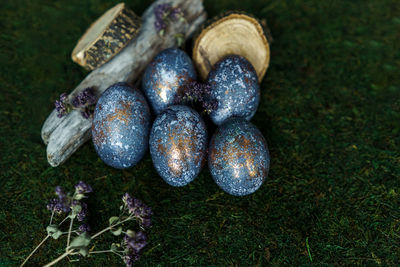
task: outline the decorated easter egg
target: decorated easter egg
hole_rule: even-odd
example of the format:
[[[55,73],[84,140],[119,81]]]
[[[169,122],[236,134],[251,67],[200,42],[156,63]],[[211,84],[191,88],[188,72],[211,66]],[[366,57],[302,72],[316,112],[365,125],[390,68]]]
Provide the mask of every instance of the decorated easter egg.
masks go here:
[[[150,152],[154,166],[161,177],[169,184],[173,186],[184,186],[193,180],[200,172],[205,160],[207,144],[207,132],[205,124],[200,115],[194,110],[186,106],[179,105],[169,107],[156,118],[152,127],[150,135]]]
[[[222,124],[216,131],[211,140],[209,148],[208,163],[211,174],[218,186],[226,192],[232,195],[238,196],[242,196],[250,194],[256,191],[262,184],[266,178],[269,170],[270,160],[269,153],[266,141],[261,133],[253,124],[242,118],[231,118]]]
[[[182,91],[188,83],[196,79],[196,73],[192,62],[189,56],[182,50],[175,48],[169,48],[159,53],[151,62],[147,67],[144,73],[142,81],[142,88],[152,108],[157,115],[159,114],[169,106],[175,104],[175,99]]]
[[[238,55],[230,55],[217,62],[213,67],[208,76],[207,81],[211,88],[211,96],[218,102],[218,108],[214,110],[210,113],[210,117],[215,124],[220,125],[227,119],[231,117],[242,117],[249,121],[254,115],[258,106],[260,98],[260,91],[258,81],[257,74],[250,62],[243,57]]]
[[[149,107],[143,94],[138,90],[132,88],[124,83],[118,83],[109,87],[100,97],[96,105],[93,118],[92,129],[92,138],[95,149],[102,160],[107,164],[115,168],[123,169],[131,167],[138,163],[142,158],[147,150],[151,116]]]

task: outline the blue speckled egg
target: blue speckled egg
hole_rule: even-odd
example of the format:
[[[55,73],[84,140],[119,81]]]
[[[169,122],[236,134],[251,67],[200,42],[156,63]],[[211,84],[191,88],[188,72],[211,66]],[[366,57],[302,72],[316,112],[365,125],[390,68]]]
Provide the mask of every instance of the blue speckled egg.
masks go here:
[[[177,96],[190,81],[196,80],[196,73],[192,62],[189,56],[182,50],[175,48],[169,48],[159,53],[151,62],[147,67],[144,73],[142,83],[142,88],[148,100],[156,115],[160,114],[164,110],[169,106],[174,104]]]
[[[242,117],[249,121],[253,117],[257,109],[260,99],[260,92],[257,74],[250,62],[243,57],[238,55],[229,55],[217,62],[213,67],[208,76],[207,81],[211,87],[211,95],[218,103],[218,108],[210,113],[210,117],[215,124],[220,125],[227,119],[231,117]]]
[[[250,194],[256,191],[262,184],[266,178],[269,170],[270,160],[267,144],[262,134],[254,125],[242,118],[231,118],[222,124],[216,131],[211,140],[209,149],[208,162],[210,171],[217,185],[229,194],[237,196],[242,196]]]
[[[157,117],[152,127],[150,135],[150,152],[155,168],[161,177],[169,184],[173,186],[184,186],[193,180],[200,172],[205,160],[207,144],[207,132],[205,124],[200,115],[194,110],[186,106],[178,105],[169,107]]]
[[[92,126],[92,138],[95,149],[102,160],[107,164],[115,168],[123,169],[131,167],[138,163],[143,157],[147,149],[150,129],[150,119],[151,121],[150,109],[143,94],[138,90],[130,87],[124,83],[118,83],[111,86],[102,94],[97,103],[95,108]]]

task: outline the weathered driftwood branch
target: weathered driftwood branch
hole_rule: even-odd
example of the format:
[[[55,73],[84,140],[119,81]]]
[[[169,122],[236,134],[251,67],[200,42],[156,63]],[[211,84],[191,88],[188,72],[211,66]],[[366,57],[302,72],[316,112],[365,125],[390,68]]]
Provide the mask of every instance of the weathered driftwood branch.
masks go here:
[[[142,27],[139,35],[111,60],[99,68],[91,72],[75,89],[69,96],[73,97],[88,87],[95,87],[97,96],[98,96],[111,85],[117,82],[134,82],[155,55],[162,50],[175,45],[176,41],[175,35],[179,33],[183,33],[185,39],[191,36],[200,26],[206,20],[206,14],[201,0],[159,0],[154,3],[146,10],[142,16]],[[54,109],[45,122],[42,128],[42,139],[47,145],[47,158],[51,166],[57,166],[66,160],[85,142],[90,138],[91,120],[83,118],[78,111],[73,111],[66,116],[58,118]],[[155,16],[153,11],[155,6],[162,3],[171,3],[173,7],[180,7],[184,14],[186,22],[182,21],[177,21],[170,24],[162,37],[159,36],[154,27]]]

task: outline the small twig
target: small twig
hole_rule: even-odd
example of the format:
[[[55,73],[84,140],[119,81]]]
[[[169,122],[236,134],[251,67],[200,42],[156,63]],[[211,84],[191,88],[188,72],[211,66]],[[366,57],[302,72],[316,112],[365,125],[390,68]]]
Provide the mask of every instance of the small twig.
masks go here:
[[[47,235],[38,245],[28,256],[20,266],[20,267],[24,266],[24,265],[29,259],[37,250],[50,236],[51,235]]]
[[[145,252],[146,256],[148,254],[156,248],[160,246],[161,244],[160,243],[158,244],[155,246],[154,246],[146,251]]]
[[[61,260],[69,255],[73,254],[74,252],[74,250],[68,250],[63,254],[61,255],[57,258],[51,262],[43,266],[44,267],[49,267],[57,263]]]
[[[97,180],[95,181],[99,180],[107,178],[107,175],[103,175],[105,176],[98,177],[93,180]]]

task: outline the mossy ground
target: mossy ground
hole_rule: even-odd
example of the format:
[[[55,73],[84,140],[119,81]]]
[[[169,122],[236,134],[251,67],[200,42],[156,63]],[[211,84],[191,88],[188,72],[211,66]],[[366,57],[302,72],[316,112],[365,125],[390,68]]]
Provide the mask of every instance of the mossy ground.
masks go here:
[[[148,155],[134,168],[123,171],[112,169],[101,162],[89,142],[61,167],[51,168],[46,161],[45,147],[40,138],[40,128],[60,93],[72,90],[87,73],[69,59],[76,41],[92,21],[118,1],[94,0],[39,0],[35,1],[3,0],[0,4],[0,238],[0,266],[17,265],[44,236],[44,228],[50,216],[45,206],[56,184],[71,188],[77,180],[88,181],[95,189],[89,200],[92,228],[98,229],[107,223],[107,218],[117,212],[123,192],[130,192],[153,207],[155,215],[149,243],[138,265],[248,266],[281,265],[303,266],[310,265],[365,265],[399,266],[400,260],[400,8],[398,0],[310,1],[255,0],[249,1],[236,0],[204,1],[210,17],[231,9],[239,9],[268,20],[274,39],[270,67],[262,83],[262,100],[253,122],[259,127],[267,139],[271,154],[271,170],[267,181],[256,194],[240,198],[225,194],[216,186],[206,167],[196,180],[187,187],[175,188],[169,186],[159,178]],[[30,262],[32,266],[43,264],[63,252],[64,243],[51,241],[40,249]],[[80,266],[115,266],[121,261],[112,255],[102,255],[81,260]],[[140,14],[151,1],[128,1],[128,5]],[[97,250],[105,247],[100,240],[94,244]],[[113,239],[110,235],[104,241]]]

